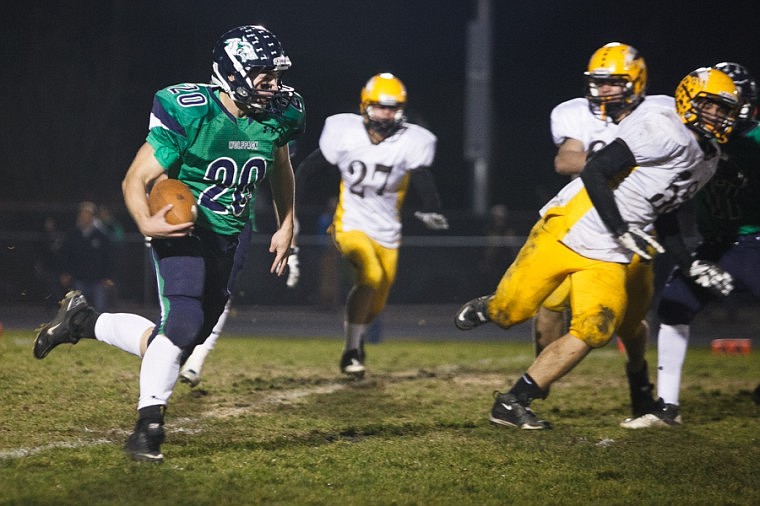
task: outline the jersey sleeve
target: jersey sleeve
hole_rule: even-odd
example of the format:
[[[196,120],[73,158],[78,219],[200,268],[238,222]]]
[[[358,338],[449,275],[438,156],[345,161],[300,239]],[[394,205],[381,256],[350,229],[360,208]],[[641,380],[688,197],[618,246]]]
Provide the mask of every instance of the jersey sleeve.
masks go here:
[[[413,170],[417,168],[431,166],[434,160],[437,141],[436,136],[426,129],[418,126],[414,128],[410,128],[409,150],[407,163],[409,168]]]
[[[319,141],[319,147],[325,159],[330,163],[334,165],[338,164],[341,146],[341,137],[340,133],[343,122],[341,115],[335,115],[326,118],[322,132]]]
[[[569,137],[567,134],[568,130],[564,118],[565,116],[562,112],[561,108],[562,104],[554,107],[550,115],[550,124],[552,139],[555,146],[559,146]]]
[[[574,100],[563,102],[553,108],[550,117],[550,124],[552,139],[557,148],[561,145],[569,138],[581,140],[578,133],[581,123],[573,112],[578,106],[576,98]]]
[[[146,140],[155,149],[155,157],[164,168],[168,170],[180,164],[182,154],[187,145],[187,134],[179,119],[176,102],[166,90],[161,90],[155,95],[150,116],[149,131]]]

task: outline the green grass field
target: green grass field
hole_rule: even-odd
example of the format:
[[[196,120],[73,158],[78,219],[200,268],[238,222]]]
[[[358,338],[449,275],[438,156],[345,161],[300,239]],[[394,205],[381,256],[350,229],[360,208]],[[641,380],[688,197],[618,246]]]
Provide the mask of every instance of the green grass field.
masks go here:
[[[178,383],[167,414],[167,440],[162,449],[167,461],[161,465],[131,462],[122,454],[122,443],[134,425],[140,360],[101,343],[89,340],[57,348],[43,361],[34,360],[31,351],[33,331],[6,331],[0,338],[0,504],[251,504],[326,505],[613,504],[760,504],[760,407],[751,402],[751,392],[760,380],[757,351],[745,356],[715,356],[705,348],[689,349],[681,404],[685,427],[631,432],[617,426],[629,413],[623,357],[613,344],[595,352],[553,388],[550,398],[534,403],[535,412],[555,423],[553,431],[524,431],[492,426],[487,422],[493,391],[510,385],[532,361],[532,347],[527,343],[390,341],[367,347],[369,372],[363,382],[347,381],[337,371],[341,340],[224,336],[208,361],[201,386],[193,390]]]

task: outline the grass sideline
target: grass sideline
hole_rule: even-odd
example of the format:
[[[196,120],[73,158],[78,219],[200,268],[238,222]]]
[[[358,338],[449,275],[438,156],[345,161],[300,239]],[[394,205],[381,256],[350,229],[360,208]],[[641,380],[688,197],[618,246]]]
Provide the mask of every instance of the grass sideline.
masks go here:
[[[715,356],[706,348],[690,348],[686,363],[682,403],[684,428],[628,432],[616,424],[629,413],[622,358],[614,344],[591,353],[584,362],[554,387],[548,400],[534,402],[536,412],[554,423],[554,431],[523,431],[492,426],[486,421],[494,390],[512,383],[532,361],[532,348],[528,343],[388,341],[367,347],[369,375],[361,382],[347,381],[337,371],[341,340],[223,337],[208,361],[203,382],[196,390],[177,384],[167,415],[166,463],[159,465],[130,462],[122,453],[122,444],[134,424],[140,360],[106,345],[89,340],[59,347],[41,362],[31,354],[33,331],[6,331],[0,338],[0,405],[0,504],[267,504],[448,505],[533,503],[538,504],[760,504],[760,407],[751,402],[751,392],[760,380],[757,351],[745,356]]]

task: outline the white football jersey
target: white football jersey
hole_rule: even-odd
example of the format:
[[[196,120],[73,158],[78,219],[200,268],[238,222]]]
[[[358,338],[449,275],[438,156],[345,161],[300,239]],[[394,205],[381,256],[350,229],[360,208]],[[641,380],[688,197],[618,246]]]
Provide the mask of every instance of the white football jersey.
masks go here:
[[[417,125],[407,124],[401,129],[378,144],[373,144],[365,127],[362,116],[350,112],[331,116],[327,118],[319,140],[319,147],[326,160],[339,168],[341,174],[340,195],[333,223],[337,231],[361,230],[384,247],[396,248],[400,245],[401,233],[400,213],[409,183],[409,172],[415,169],[432,165],[434,158],[437,137],[429,131]]]
[[[607,145],[616,138],[619,125],[608,119],[600,119],[591,112],[588,100],[584,98],[576,98],[561,103],[552,110],[550,118],[553,142],[558,147],[568,139],[574,139],[583,143],[584,151],[589,152],[595,152]],[[653,95],[645,98],[643,103],[656,104],[665,107],[675,108],[674,98],[666,95]]]
[[[617,136],[625,142],[635,157],[636,167],[614,190],[615,200],[624,221],[630,225],[644,229],[653,223],[659,215],[677,208],[702,188],[715,172],[720,153],[717,143],[712,141],[716,151],[707,160],[694,134],[682,123],[673,106],[664,106],[656,101],[647,99],[619,124]],[[560,216],[565,219],[559,239],[573,251],[590,258],[615,262],[629,263],[633,253],[620,245],[607,228],[592,205],[581,179],[577,178],[567,185],[540,210],[543,217]]]

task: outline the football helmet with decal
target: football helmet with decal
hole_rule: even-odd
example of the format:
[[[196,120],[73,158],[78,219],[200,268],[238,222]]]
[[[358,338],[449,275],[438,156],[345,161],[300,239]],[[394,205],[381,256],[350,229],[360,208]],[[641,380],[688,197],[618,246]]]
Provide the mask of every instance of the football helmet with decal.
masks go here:
[[[404,84],[394,74],[385,72],[375,75],[369,79],[361,91],[360,111],[365,120],[367,127],[384,136],[389,136],[400,128],[406,119],[404,111],[407,99],[407,93]],[[378,106],[394,108],[395,112],[390,119],[378,118],[375,113]]]
[[[696,132],[708,138],[714,138],[720,143],[726,143],[733,129],[741,104],[739,91],[733,80],[725,73],[714,68],[703,67],[690,72],[678,85],[675,92],[676,110],[683,123]],[[712,103],[718,106],[714,112],[706,110],[706,106]]]
[[[212,83],[220,86],[245,112],[252,113],[267,111],[274,113],[279,112],[286,108],[293,94],[293,89],[282,84],[281,77],[284,72],[291,67],[291,62],[277,37],[265,27],[257,25],[246,25],[232,29],[221,36],[212,52],[213,64]],[[276,79],[276,86],[260,88],[254,85],[255,77],[262,72],[272,73]]]
[[[587,70],[584,74],[586,82],[586,97],[593,114],[602,119],[610,118],[615,121],[623,114],[632,110],[644,99],[647,83],[647,67],[644,59],[634,47],[618,42],[611,42],[598,49],[590,58]],[[603,90],[604,85],[619,87],[621,91],[611,94]]]

